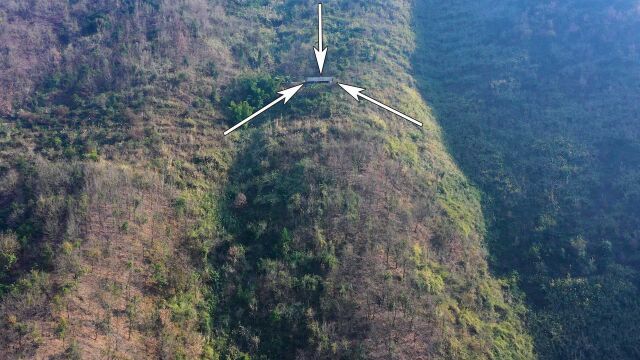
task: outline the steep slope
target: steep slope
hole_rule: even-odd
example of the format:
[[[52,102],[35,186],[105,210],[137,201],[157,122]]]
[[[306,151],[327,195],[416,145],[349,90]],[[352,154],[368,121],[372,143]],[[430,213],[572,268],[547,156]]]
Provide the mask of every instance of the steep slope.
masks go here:
[[[521,325],[525,311],[509,280],[500,280],[489,275],[482,243],[484,228],[478,193],[465,179],[443,147],[438,126],[416,90],[409,57],[415,48],[409,1],[334,1],[326,6],[326,39],[330,46],[326,74],[369,88],[377,96],[426,122],[424,130],[353,100],[336,88],[308,87],[285,107],[281,106],[225,139],[222,130],[269,101],[282,86],[316,72],[312,49],[315,27],[315,1],[184,1],[179,3],[147,0],[61,3],[35,2],[28,7],[12,1],[2,3],[3,61],[9,65],[0,78],[13,91],[2,94],[3,176],[45,177],[40,170],[20,172],[22,162],[43,162],[46,169],[64,169],[62,163],[74,161],[80,172],[75,183],[68,183],[73,171],[62,172],[60,192],[22,195],[16,180],[3,186],[9,211],[0,214],[4,250],[16,260],[2,274],[2,348],[19,357],[38,355],[203,358],[533,358],[531,341]],[[39,211],[39,199],[48,197],[84,208],[52,213]],[[22,224],[59,221],[59,232],[26,231]],[[27,255],[42,245],[51,251],[47,266]],[[16,315],[16,304],[32,291],[38,303]],[[82,271],[68,271],[67,258],[71,256]],[[21,202],[37,210],[15,213]],[[70,231],[70,215],[83,228]],[[24,287],[42,276],[52,280]],[[73,286],[57,286],[72,278]]]
[[[640,14],[637,1],[545,1],[535,4],[522,1],[506,2],[418,1],[415,20],[420,45],[414,59],[424,95],[433,103],[445,130],[446,138],[463,169],[485,192],[484,205],[489,223],[489,243],[495,269],[501,274],[516,273],[534,311],[529,323],[541,358],[566,359],[638,358],[638,325],[640,310],[638,290],[640,207],[638,193],[640,157],[639,131],[640,61],[637,34],[640,29]]]
[[[213,210],[222,219],[223,235],[208,258],[212,267],[214,288],[227,296],[214,295],[214,334],[224,342],[227,353],[236,350],[270,358],[305,357],[414,357],[418,355],[452,357],[500,356],[523,357],[530,355],[527,338],[521,336],[516,314],[504,300],[497,283],[489,279],[479,241],[482,225],[474,192],[456,170],[438,140],[438,131],[426,108],[411,86],[407,58],[412,46],[408,3],[390,2],[374,6],[351,2],[327,8],[328,38],[334,45],[327,66],[328,74],[375,89],[387,89],[378,93],[428,122],[426,133],[407,126],[403,121],[354,105],[336,89],[328,96],[322,96],[318,88],[290,101],[295,117],[284,115],[284,120],[253,127],[231,138],[241,149],[230,170],[227,187]],[[308,29],[292,37],[286,29],[280,29],[273,50],[281,54],[282,69],[299,62],[314,65],[310,51],[285,52],[285,47],[299,39],[313,38],[313,6],[311,1],[306,6],[289,4],[278,8],[277,13],[303,13],[297,18],[286,17],[287,28]],[[332,113],[319,118],[301,114],[328,106]],[[251,24],[264,22],[249,17]],[[386,20],[390,10],[396,15]]]
[[[49,358],[58,356],[91,358],[112,357],[153,358],[171,356],[179,352],[190,358],[200,356],[204,342],[202,335],[198,333],[196,320],[181,321],[171,317],[172,309],[180,304],[182,294],[198,284],[184,280],[192,271],[188,261],[176,252],[177,237],[183,230],[169,206],[172,190],[164,186],[157,174],[147,173],[104,163],[67,165],[38,159],[18,166],[18,171],[10,170],[2,184],[2,198],[11,202],[11,212],[1,219],[3,227],[13,227],[14,231],[2,236],[14,236],[13,260],[3,271],[3,281],[16,279],[15,283],[7,287],[0,309],[3,321],[0,337],[4,358]],[[6,239],[2,245],[3,257],[8,256]]]

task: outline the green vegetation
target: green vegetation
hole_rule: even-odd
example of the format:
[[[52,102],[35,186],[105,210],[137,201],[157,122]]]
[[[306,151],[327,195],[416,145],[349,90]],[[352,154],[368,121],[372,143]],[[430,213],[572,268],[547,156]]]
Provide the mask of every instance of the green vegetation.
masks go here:
[[[268,75],[258,75],[254,76],[248,76],[242,77],[234,81],[232,85],[232,90],[228,92],[227,99],[247,99],[237,103],[233,100],[229,100],[229,125],[234,125],[252,114],[256,110],[260,109],[273,99],[281,89],[282,80],[278,78],[274,78]]]
[[[638,101],[639,61],[634,35],[640,28],[636,3],[632,1],[565,1],[561,3],[493,2],[427,1],[417,5],[415,22],[420,42],[413,61],[425,95],[435,106],[453,153],[465,172],[486,192],[483,204],[488,220],[488,241],[493,267],[500,274],[517,276],[532,311],[529,323],[539,357],[551,359],[630,359],[639,357],[638,326],[640,310],[638,280],[638,228],[640,224],[637,169],[640,165],[637,116],[640,110]]]
[[[84,0],[29,3],[10,0],[0,3],[0,251],[0,352],[11,358],[36,358],[303,359],[532,359],[638,358],[638,349],[638,175],[640,147],[637,124],[638,73],[637,6],[631,1],[550,3],[381,0],[339,0],[325,6],[325,35],[330,48],[325,74],[369,89],[371,95],[425,122],[422,129],[352,98],[336,87],[306,85],[287,105],[280,105],[226,138],[223,131],[278,97],[277,92],[317,72],[312,49],[316,26],[316,1],[184,1],[130,0],[113,3]]]

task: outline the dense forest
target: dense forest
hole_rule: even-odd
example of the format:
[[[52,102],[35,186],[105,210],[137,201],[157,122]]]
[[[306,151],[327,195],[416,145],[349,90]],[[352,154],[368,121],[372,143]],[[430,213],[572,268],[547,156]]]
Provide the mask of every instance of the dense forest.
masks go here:
[[[29,0],[4,0],[0,8],[0,358],[15,359],[417,359],[631,359],[640,357],[639,338],[640,145],[639,60],[640,5],[631,1],[576,1],[529,3],[524,1],[336,0],[324,2],[325,41],[329,49],[324,74],[368,89],[368,93],[425,123],[423,129],[352,98],[336,86],[306,85],[296,96],[225,138],[222,132],[275,99],[278,91],[316,75],[317,2],[305,0]]]
[[[555,359],[640,358],[640,268],[640,208],[640,58],[638,34],[640,30],[640,4],[635,1],[568,1],[544,1],[538,4],[521,1],[499,4],[487,1],[420,2],[415,11],[419,45],[413,59],[423,94],[433,105],[446,134],[446,141],[464,171],[485,193],[483,204],[489,230],[488,242],[492,267],[499,276],[516,276],[530,306],[529,326],[539,357]]]

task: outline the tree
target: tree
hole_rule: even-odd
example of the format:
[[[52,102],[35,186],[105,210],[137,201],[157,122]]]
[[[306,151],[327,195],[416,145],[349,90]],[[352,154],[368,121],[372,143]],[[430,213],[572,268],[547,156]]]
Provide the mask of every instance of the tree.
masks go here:
[[[229,106],[232,116],[233,123],[236,123],[250,116],[254,112],[254,108],[246,101],[243,101],[239,103],[232,101]]]
[[[9,273],[12,268],[17,261],[20,245],[16,238],[15,234],[11,233],[0,234],[0,281],[9,275]]]

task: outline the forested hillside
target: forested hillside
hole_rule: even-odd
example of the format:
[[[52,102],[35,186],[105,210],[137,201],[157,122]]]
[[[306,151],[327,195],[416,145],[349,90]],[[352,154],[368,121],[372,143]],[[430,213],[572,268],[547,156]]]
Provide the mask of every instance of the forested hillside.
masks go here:
[[[350,97],[336,86],[307,84],[296,96],[225,138],[222,132],[278,97],[277,92],[318,74],[313,49],[317,39],[317,1],[270,0],[5,0],[0,3],[0,359],[145,359],[635,359],[640,357],[640,101],[640,3],[631,0],[495,1],[332,0],[324,2],[325,44],[330,47],[323,74],[367,89],[368,94],[424,122],[424,129]]]
[[[433,106],[444,129],[446,141],[464,171],[484,191],[483,204],[488,225],[488,240],[493,267],[500,276],[516,276],[532,310],[528,323],[539,357],[553,359],[635,359],[640,357],[640,279],[639,275],[640,213],[640,41],[640,4],[636,1],[515,1],[429,1],[417,2],[415,21],[419,46],[412,59],[422,92]]]
[[[326,40],[330,50],[324,73],[358,85],[424,122],[424,130],[353,100],[337,87],[309,86],[289,102],[225,138],[222,131],[275,98],[277,91],[317,73],[312,47],[316,37],[316,1],[135,0],[7,1],[0,3],[0,319],[1,358],[326,359],[402,358],[487,359],[534,358],[533,343],[524,324],[528,315],[514,276],[492,277],[486,261],[485,228],[479,193],[458,169],[443,144],[441,130],[413,80],[417,39],[412,26],[415,5],[407,0],[355,1],[337,0],[326,3]]]

